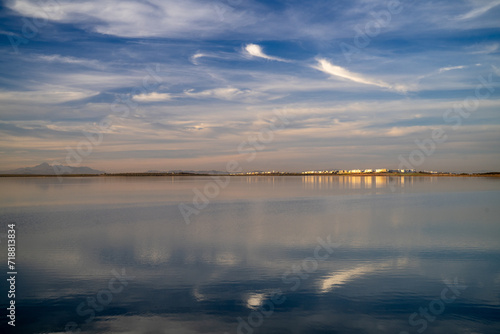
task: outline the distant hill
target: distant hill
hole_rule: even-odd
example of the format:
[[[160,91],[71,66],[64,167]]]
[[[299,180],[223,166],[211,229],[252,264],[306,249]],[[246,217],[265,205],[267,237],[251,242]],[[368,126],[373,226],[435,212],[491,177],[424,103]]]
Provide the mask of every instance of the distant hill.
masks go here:
[[[75,167],[59,165],[54,165],[52,166],[45,162],[41,164],[33,167],[18,168],[13,170],[1,171],[0,170],[0,174],[21,175],[62,175],[85,174],[104,174],[105,172],[93,169],[89,167],[81,166],[83,167]]]
[[[182,174],[202,174],[217,175],[221,175],[228,174],[228,172],[219,171],[215,170],[198,171],[190,170],[171,170],[167,172],[169,173]]]
[[[203,170],[199,171],[191,170],[172,170],[166,171],[154,170],[150,170],[145,173],[160,174],[192,174],[196,175],[200,174],[205,175],[223,175],[230,174],[227,172],[220,171],[214,170]]]

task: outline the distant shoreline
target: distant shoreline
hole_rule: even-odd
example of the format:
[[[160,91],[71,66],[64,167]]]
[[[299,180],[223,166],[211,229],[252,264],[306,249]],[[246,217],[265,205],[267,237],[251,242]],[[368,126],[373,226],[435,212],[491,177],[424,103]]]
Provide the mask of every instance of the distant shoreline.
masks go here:
[[[189,176],[193,177],[206,176],[256,177],[283,176],[340,176],[385,177],[403,176],[414,177],[500,177],[500,172],[480,173],[463,173],[459,174],[439,173],[422,173],[418,172],[416,173],[347,173],[343,174],[329,173],[310,173],[306,174],[298,173],[277,173],[255,174],[206,174],[184,173],[115,173],[93,174],[75,174],[53,175],[21,174],[0,174],[0,177],[20,177],[24,178],[29,177],[112,177],[175,177],[173,176],[182,177]]]

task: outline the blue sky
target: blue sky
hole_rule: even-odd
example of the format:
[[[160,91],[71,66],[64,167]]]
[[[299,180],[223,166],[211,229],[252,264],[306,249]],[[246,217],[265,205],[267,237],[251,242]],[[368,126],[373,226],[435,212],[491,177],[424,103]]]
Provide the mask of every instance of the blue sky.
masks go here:
[[[376,168],[398,168],[404,160],[419,170],[483,171],[500,169],[500,1],[465,0],[447,1],[386,1],[364,0],[342,1],[262,1],[244,0],[120,1],[116,0],[84,1],[45,0],[41,1],[3,1],[0,10],[0,170],[33,165],[43,162],[87,166],[112,172],[183,169],[225,169],[228,161],[236,159],[244,170],[282,170]],[[272,127],[276,113],[286,114],[287,123]],[[259,141],[259,135],[272,128],[272,140]],[[248,151],[256,148],[256,156],[250,160]]]

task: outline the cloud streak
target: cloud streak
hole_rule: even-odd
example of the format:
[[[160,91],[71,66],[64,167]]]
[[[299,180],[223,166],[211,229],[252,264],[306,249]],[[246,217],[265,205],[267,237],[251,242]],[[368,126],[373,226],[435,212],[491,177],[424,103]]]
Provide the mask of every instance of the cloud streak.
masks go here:
[[[218,88],[201,91],[197,92],[192,89],[184,91],[184,96],[198,99],[202,98],[210,98],[229,101],[234,101],[255,102],[255,99],[267,96],[265,94],[247,89],[240,89],[232,87],[227,87],[223,88]]]
[[[115,0],[101,1],[93,1],[87,0],[76,2],[65,0],[54,2],[49,1],[47,5],[37,1],[28,1],[15,0],[7,2],[6,6],[22,15],[46,19],[56,22],[76,24],[92,31],[102,34],[124,37],[155,37],[162,36],[176,38],[209,34],[213,36],[218,35],[230,26],[243,22],[250,22],[255,21],[244,12],[237,12],[229,6],[224,6],[224,21],[220,20],[215,6],[210,2],[195,0],[172,1],[152,0],[146,2],[134,1],[119,1]]]
[[[319,58],[316,65],[312,67],[320,71],[328,74],[335,77],[339,77],[353,82],[380,87],[399,92],[404,93],[408,91],[408,87],[404,85],[399,84],[393,85],[380,80],[373,79],[358,73],[351,72],[344,68],[339,66],[334,65],[325,59]]]
[[[454,66],[452,67],[448,67],[440,68],[438,71],[438,73],[442,73],[448,71],[460,69],[463,69],[467,67],[465,66]]]
[[[253,57],[261,58],[269,60],[277,61],[282,62],[289,62],[289,61],[282,58],[270,56],[264,53],[262,47],[256,44],[247,44],[244,48],[245,53],[250,56]]]
[[[499,5],[500,5],[500,1],[497,0],[490,3],[486,5],[474,9],[470,11],[465,14],[458,16],[458,20],[469,20],[480,16],[486,13],[495,7]]]
[[[163,93],[151,92],[153,93],[134,95],[133,100],[140,102],[154,102],[169,101],[173,98],[171,94]]]

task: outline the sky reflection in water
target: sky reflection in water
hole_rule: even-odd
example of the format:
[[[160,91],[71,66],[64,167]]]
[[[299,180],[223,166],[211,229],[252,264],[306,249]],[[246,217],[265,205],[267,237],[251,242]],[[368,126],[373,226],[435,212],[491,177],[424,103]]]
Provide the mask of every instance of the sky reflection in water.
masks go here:
[[[497,333],[500,329],[500,229],[499,218],[500,180],[492,178],[397,177],[392,190],[386,177],[305,176],[301,177],[233,177],[225,188],[187,225],[179,212],[178,203],[192,204],[194,187],[203,192],[204,186],[214,180],[209,177],[113,178],[65,178],[61,183],[55,178],[29,178],[1,179],[1,215],[3,223],[16,222],[18,246],[18,333],[63,333],[68,323],[74,323],[85,333],[342,333],[420,333],[464,332]],[[114,270],[134,278],[119,292],[112,293],[112,300],[92,317],[88,298],[103,300]],[[324,247],[314,253],[328,238],[336,244],[331,253]],[[447,288],[444,296],[455,300],[444,303],[441,294]],[[436,311],[421,315],[420,308]],[[1,290],[7,291],[7,284],[2,281]]]

